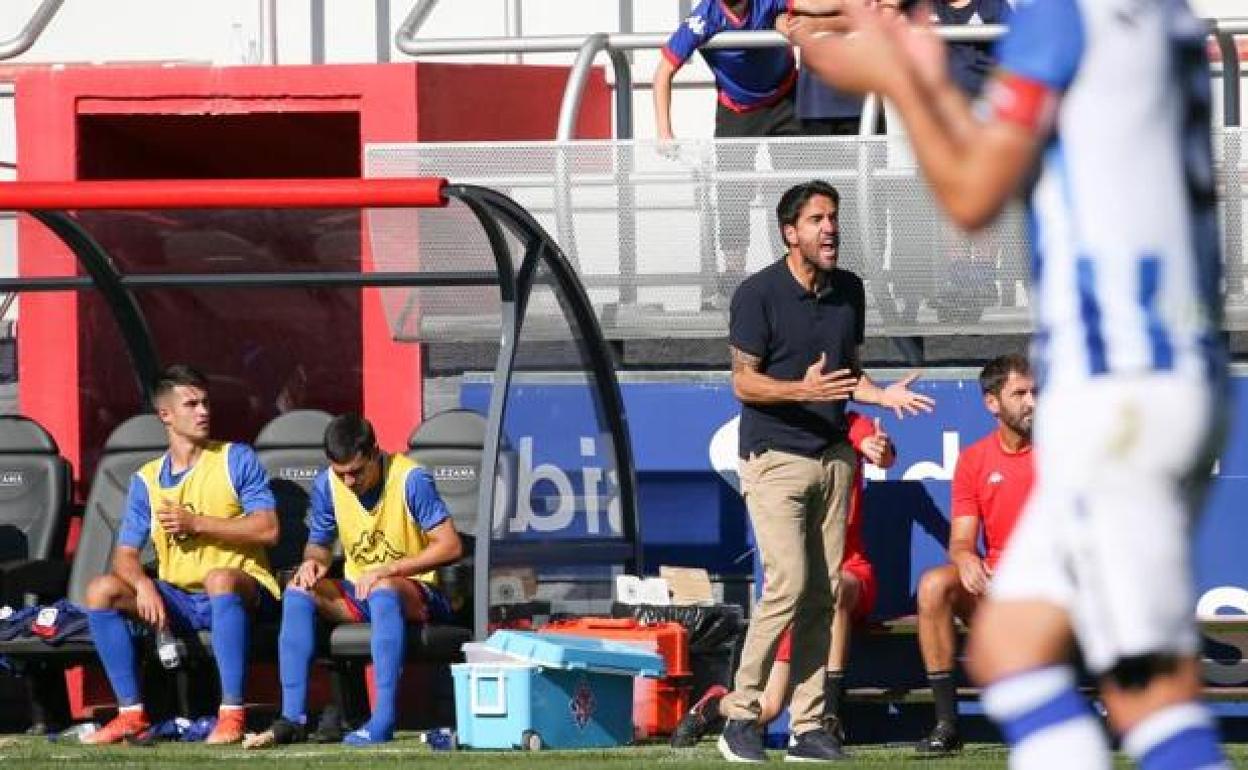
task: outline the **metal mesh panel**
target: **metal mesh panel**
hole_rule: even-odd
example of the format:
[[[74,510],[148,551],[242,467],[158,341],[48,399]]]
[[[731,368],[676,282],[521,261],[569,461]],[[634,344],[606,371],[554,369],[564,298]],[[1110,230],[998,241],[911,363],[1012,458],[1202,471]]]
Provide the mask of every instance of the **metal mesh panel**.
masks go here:
[[[1245,133],[1243,128],[1226,128],[1214,133],[1214,147],[1220,204],[1219,218],[1222,231],[1225,266],[1226,310],[1225,327],[1236,331],[1248,329],[1248,284],[1245,280],[1243,224],[1245,204],[1244,178],[1245,174],[1245,160],[1242,149]]]
[[[444,209],[369,209],[367,224],[368,242],[376,270],[384,272],[423,271],[496,271],[496,263],[485,234],[472,212],[461,203],[453,202]],[[386,317],[395,339],[407,341],[488,341],[497,339],[500,326],[500,299],[497,287],[491,286],[462,287],[384,288],[379,290]],[[514,239],[508,243],[517,254]]]
[[[841,192],[841,264],[865,278],[868,292],[868,334],[875,336],[1021,333],[1029,330],[1028,252],[1021,206],[1011,206],[994,226],[969,238],[940,215],[903,137],[804,137],[762,140],[688,140],[664,149],[646,142],[478,143],[379,145],[367,148],[365,165],[370,176],[431,175],[492,187],[517,199],[554,236],[579,270],[608,337],[618,339],[723,337],[729,296],[744,276],[772,262],[782,251],[773,208],[784,188],[815,177],[831,181]],[[1219,158],[1240,172],[1224,176],[1223,216],[1233,300],[1243,301],[1241,131],[1223,130],[1216,136]],[[539,322],[545,310],[535,306],[528,320]],[[1243,323],[1232,302],[1230,324]]]

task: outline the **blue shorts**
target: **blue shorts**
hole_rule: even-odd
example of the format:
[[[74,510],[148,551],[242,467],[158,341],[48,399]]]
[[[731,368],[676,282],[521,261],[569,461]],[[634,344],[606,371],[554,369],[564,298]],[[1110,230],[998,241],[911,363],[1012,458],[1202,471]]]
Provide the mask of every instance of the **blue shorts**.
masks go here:
[[[158,578],[155,582],[163,600],[170,629],[176,634],[186,634],[202,630],[211,630],[212,618],[209,594],[202,592],[189,592]],[[257,586],[253,605],[249,608],[251,616],[256,619],[277,619],[280,615],[280,604],[263,586]]]
[[[424,617],[408,618],[409,622],[427,623],[444,621],[450,619],[451,611],[449,601],[445,594],[437,588],[419,580],[415,580],[414,583],[423,595]],[[337,588],[344,599],[353,621],[358,623],[371,622],[371,613],[367,602],[362,602],[356,598],[354,584],[348,579],[335,579],[331,581]]]

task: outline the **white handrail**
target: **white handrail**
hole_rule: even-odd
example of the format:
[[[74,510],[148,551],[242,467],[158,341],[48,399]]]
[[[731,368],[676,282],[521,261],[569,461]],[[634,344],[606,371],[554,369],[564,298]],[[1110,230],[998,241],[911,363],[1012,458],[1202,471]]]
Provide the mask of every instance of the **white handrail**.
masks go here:
[[[565,92],[556,141],[572,140],[571,129],[576,123],[587,73],[599,51],[613,52],[660,49],[668,41],[668,33],[598,33],[586,35],[456,38],[417,40],[416,34],[437,0],[421,0],[414,7],[395,34],[395,46],[410,56],[470,54],[578,52]],[[1241,66],[1233,36],[1248,34],[1248,19],[1208,19],[1207,23],[1221,50],[1223,62],[1224,121],[1226,125],[1240,125],[1239,85]],[[754,48],[788,46],[790,41],[775,31],[722,32],[702,45],[706,48]],[[1007,29],[1004,25],[960,25],[939,27],[937,31],[945,40],[960,42],[991,42],[1001,37]],[[631,75],[626,57],[610,56],[618,88],[631,99]],[[627,114],[617,114],[617,137],[632,137],[632,115],[630,109]],[[861,133],[871,133],[876,123],[867,116],[874,108],[864,110]],[[617,93],[617,106],[622,101]]]
[[[44,0],[36,9],[28,22],[16,36],[4,41],[0,41],[0,60],[4,60],[14,58],[24,53],[31,48],[63,4],[63,0]]]

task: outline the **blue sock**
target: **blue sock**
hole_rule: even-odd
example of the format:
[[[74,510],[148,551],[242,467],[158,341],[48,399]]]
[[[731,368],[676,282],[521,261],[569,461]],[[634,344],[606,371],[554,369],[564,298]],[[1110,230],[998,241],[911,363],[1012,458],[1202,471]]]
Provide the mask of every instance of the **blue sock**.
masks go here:
[[[141,704],[134,645],[126,619],[117,610],[106,610],[88,609],[86,613],[92,638],[119,705],[123,707]]]
[[[395,723],[395,706],[405,650],[406,628],[401,598],[397,592],[387,589],[371,591],[367,600],[370,611],[372,624],[371,645],[376,692],[375,702],[370,720],[361,730],[348,737],[348,743],[372,743],[392,740]]]
[[[1088,703],[1077,691],[1073,670],[1067,666],[1053,666],[1019,673],[993,683],[984,690],[981,700],[985,711],[1000,727],[1010,747],[1010,770],[1048,770],[1057,766],[1071,770],[1089,768],[1109,770],[1110,762],[1108,747],[1104,734]]]
[[[282,600],[282,618],[279,639],[279,663],[282,692],[282,716],[289,721],[301,724],[306,723],[306,704],[309,670],[314,651],[317,610],[313,597],[303,590],[287,588]]]
[[[1194,702],[1170,706],[1154,713],[1138,724],[1123,737],[1123,750],[1139,763],[1140,770],[1192,770],[1196,768],[1231,768],[1220,747],[1217,731],[1209,712],[1201,705]]]
[[[249,633],[250,627],[241,595],[228,593],[210,596],[212,631],[212,645],[219,672],[223,705],[243,705],[246,665],[249,649]]]

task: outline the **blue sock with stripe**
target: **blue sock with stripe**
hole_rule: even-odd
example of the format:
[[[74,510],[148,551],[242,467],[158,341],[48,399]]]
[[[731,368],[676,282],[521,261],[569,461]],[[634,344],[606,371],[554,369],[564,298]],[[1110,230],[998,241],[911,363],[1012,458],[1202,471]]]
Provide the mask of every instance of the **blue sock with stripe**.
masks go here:
[[[393,738],[397,694],[404,656],[406,639],[406,625],[403,613],[402,600],[398,593],[389,589],[378,589],[370,592],[367,599],[372,623],[371,647],[375,685],[375,700],[371,717],[366,725],[346,737],[345,742],[355,745],[363,745],[388,741]]]
[[[1011,750],[1010,770],[1037,770],[1060,767],[1064,770],[1110,770],[1110,759],[1108,745],[1099,722],[1094,716],[1087,702],[1077,691],[1073,671],[1067,666],[1054,666],[1022,672],[1002,679],[985,688],[981,699],[985,711],[999,726]]]
[[[1216,770],[1231,767],[1219,744],[1218,733],[1213,720],[1207,709],[1197,703],[1185,703],[1166,707],[1144,719],[1123,737],[1123,750],[1137,762],[1141,770]]]
[[[308,592],[287,587],[282,600],[282,618],[279,636],[279,666],[282,691],[282,716],[289,721],[301,724],[306,723],[306,705],[309,669],[314,652],[317,611],[315,601]]]
[[[141,705],[141,697],[137,674],[136,658],[133,641],[127,620],[116,610],[87,609],[86,613],[91,636],[119,705],[125,707]]]
[[[250,638],[249,634],[250,626],[241,596],[231,593],[210,596],[213,653],[216,660],[221,686],[221,706],[240,706],[244,704],[244,686]]]

